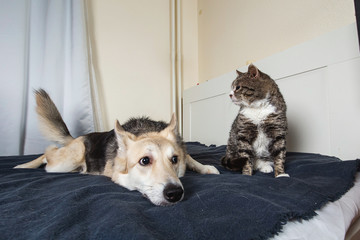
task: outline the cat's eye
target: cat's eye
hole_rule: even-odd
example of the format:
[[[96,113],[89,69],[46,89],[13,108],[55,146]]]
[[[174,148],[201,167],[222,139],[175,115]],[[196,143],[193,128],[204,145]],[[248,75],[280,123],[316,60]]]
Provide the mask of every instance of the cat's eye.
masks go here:
[[[171,159],[171,161],[173,164],[177,164],[178,160],[178,156],[174,155]]]
[[[146,156],[144,157],[139,160],[139,164],[142,166],[145,166],[151,163],[151,161],[149,157]]]
[[[239,90],[240,88],[240,86],[236,86],[235,90]]]

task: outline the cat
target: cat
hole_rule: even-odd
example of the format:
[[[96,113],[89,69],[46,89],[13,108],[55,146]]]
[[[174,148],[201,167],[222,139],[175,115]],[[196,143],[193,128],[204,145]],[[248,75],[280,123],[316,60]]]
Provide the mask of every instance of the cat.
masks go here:
[[[264,173],[270,173],[274,171],[275,177],[290,176],[284,172],[284,167],[286,151],[287,119],[286,114],[286,104],[282,95],[275,81],[252,64],[248,68],[248,72],[244,73],[237,70],[237,76],[231,86],[232,90],[229,95],[233,103],[241,107],[232,125],[230,132],[225,156],[221,160],[222,165],[230,170],[241,171],[245,175],[252,175],[254,169]]]

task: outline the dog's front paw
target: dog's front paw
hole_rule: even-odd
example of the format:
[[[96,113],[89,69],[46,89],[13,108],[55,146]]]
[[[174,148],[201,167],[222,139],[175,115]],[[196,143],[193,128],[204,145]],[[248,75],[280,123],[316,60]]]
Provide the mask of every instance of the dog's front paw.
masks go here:
[[[25,165],[26,164],[21,164],[19,165],[14,166],[16,167],[12,167],[15,169],[22,168],[26,168]]]
[[[204,165],[203,168],[200,173],[203,174],[220,174],[219,172],[214,166],[210,165]]]

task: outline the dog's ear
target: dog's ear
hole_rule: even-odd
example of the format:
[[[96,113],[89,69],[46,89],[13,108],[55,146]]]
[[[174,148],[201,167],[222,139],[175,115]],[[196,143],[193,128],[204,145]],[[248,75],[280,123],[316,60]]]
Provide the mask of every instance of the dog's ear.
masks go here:
[[[126,151],[129,145],[135,140],[135,136],[132,134],[124,130],[124,129],[120,124],[118,120],[116,120],[114,129],[116,136],[118,144],[118,156],[126,158]]]
[[[134,135],[124,130],[124,129],[120,124],[118,120],[116,120],[114,129],[118,145],[117,153],[117,157],[115,159],[114,163],[115,163],[114,167],[118,173],[126,174],[128,170],[127,167],[127,150],[132,143],[133,143],[135,139]]]
[[[173,113],[169,124],[165,129],[160,132],[161,135],[171,141],[176,142],[177,128],[177,121],[175,113]]]
[[[168,126],[168,128],[175,133],[177,130],[177,119],[175,113],[172,113],[172,116],[170,122]]]

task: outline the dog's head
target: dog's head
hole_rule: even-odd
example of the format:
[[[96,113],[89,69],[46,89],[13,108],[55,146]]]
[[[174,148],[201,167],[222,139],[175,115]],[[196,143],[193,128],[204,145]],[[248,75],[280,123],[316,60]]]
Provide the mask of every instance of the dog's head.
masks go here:
[[[184,175],[186,167],[185,160],[185,154],[181,147],[176,143],[176,119],[174,114],[169,125],[163,130],[159,132],[151,132],[138,136],[136,136],[124,130],[117,120],[115,124],[115,129],[118,145],[118,152],[116,160],[115,158],[112,180],[117,183],[131,190],[138,190],[154,204],[164,206],[170,205],[182,200],[184,193],[183,187],[179,179]]]

